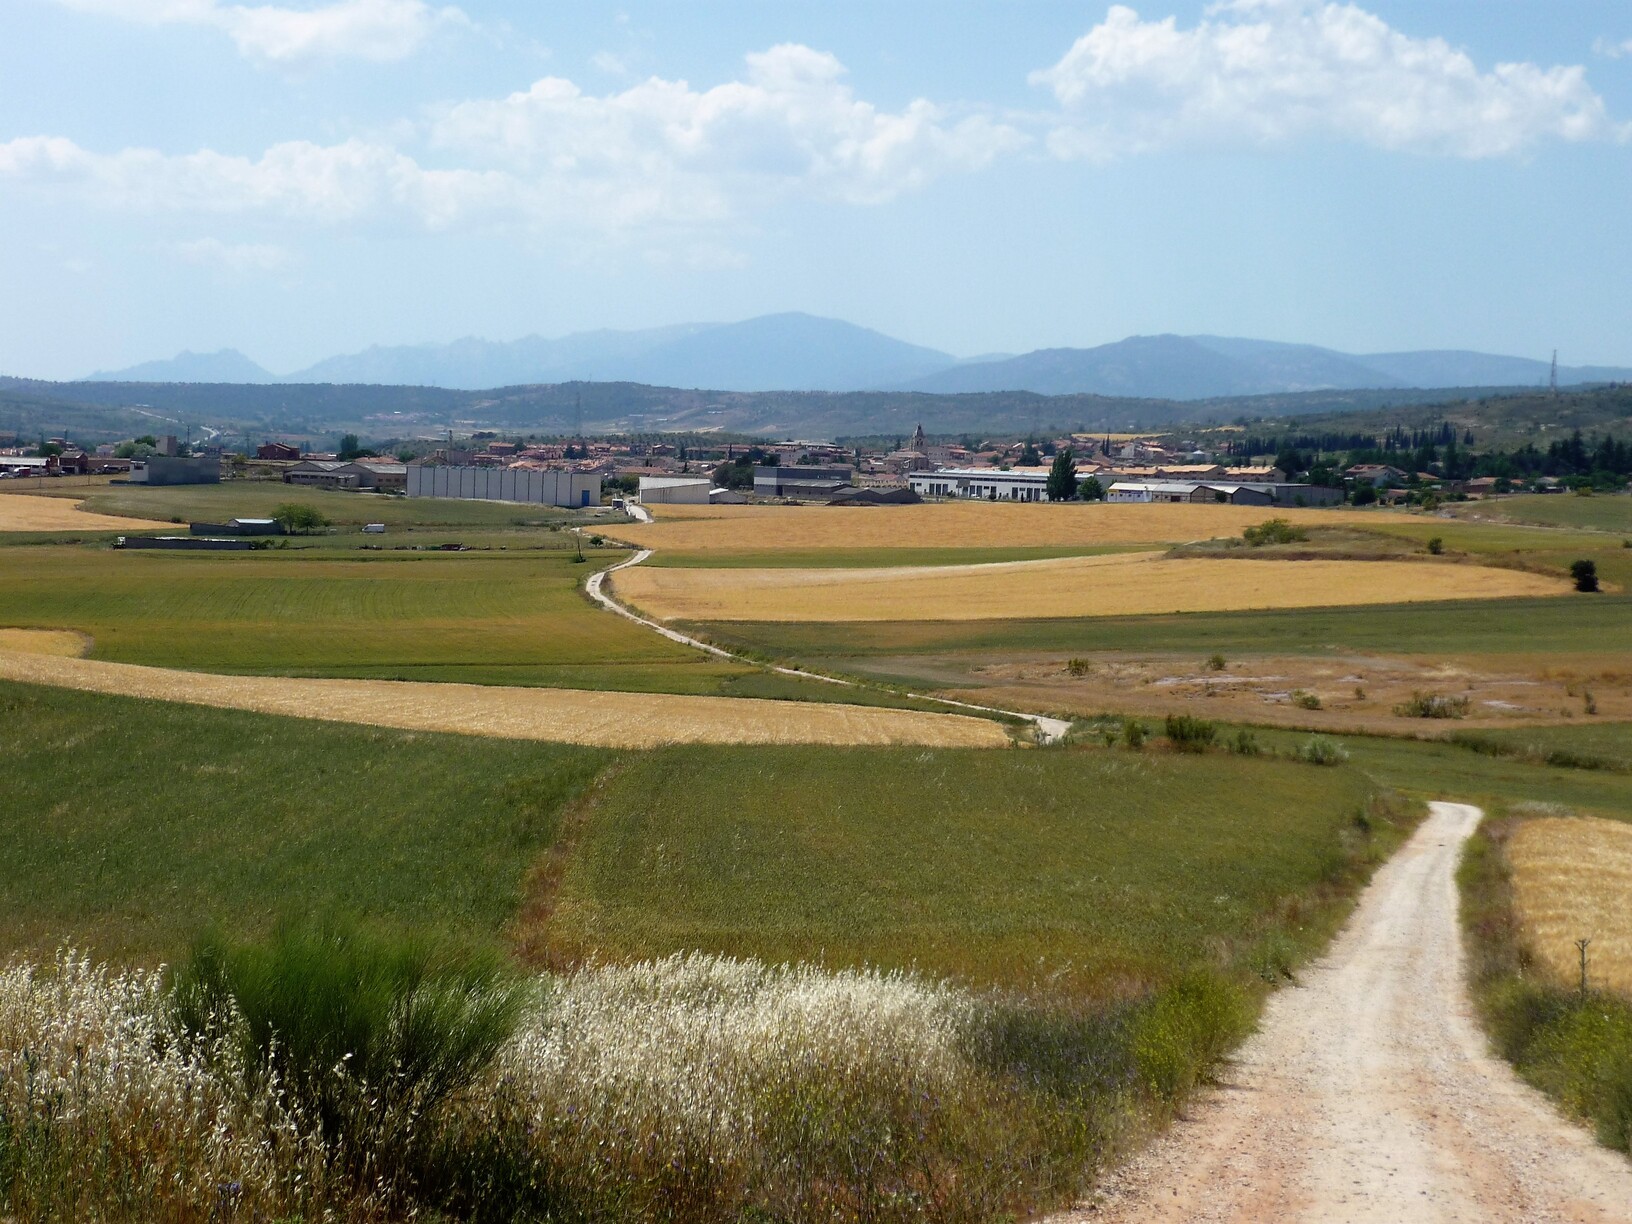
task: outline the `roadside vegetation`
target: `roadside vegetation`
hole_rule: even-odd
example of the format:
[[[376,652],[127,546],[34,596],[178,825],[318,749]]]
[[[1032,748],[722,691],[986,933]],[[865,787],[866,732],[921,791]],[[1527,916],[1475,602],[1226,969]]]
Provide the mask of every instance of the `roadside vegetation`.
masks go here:
[[[1469,941],[1471,982],[1476,1006],[1498,1052],[1528,1081],[1555,1099],[1565,1111],[1592,1126],[1601,1142],[1624,1153],[1632,1146],[1632,1000],[1621,990],[1608,988],[1593,970],[1591,942],[1586,945],[1584,963],[1577,973],[1563,973],[1557,957],[1537,956],[1537,930],[1525,922],[1515,899],[1514,841],[1528,832],[1521,808],[1520,815],[1486,821],[1470,841],[1459,876],[1463,919]],[[1618,898],[1612,937],[1626,940],[1624,895]]]

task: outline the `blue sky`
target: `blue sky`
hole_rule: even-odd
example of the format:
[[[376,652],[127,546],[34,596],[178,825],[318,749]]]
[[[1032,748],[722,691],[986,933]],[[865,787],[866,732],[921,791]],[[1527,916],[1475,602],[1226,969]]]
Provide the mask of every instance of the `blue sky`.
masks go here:
[[[180,351],[236,346],[277,373],[370,345],[654,325],[797,309],[844,318],[960,355],[1108,342],[1132,333],[1207,332],[1319,343],[1354,351],[1453,346],[1632,366],[1632,6],[1588,0],[1372,0],[1356,5],[1300,0],[1160,3],[918,2],[539,4],[418,0],[5,0],[0,26],[0,372],[65,378]]]

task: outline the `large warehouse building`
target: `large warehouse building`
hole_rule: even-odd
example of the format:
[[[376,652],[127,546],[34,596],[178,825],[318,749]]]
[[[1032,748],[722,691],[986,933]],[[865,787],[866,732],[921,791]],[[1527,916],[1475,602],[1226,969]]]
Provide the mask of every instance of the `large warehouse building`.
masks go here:
[[[408,496],[494,500],[581,508],[599,504],[601,480],[599,474],[554,470],[491,468],[468,466],[432,466],[411,464],[407,467],[406,488]]]

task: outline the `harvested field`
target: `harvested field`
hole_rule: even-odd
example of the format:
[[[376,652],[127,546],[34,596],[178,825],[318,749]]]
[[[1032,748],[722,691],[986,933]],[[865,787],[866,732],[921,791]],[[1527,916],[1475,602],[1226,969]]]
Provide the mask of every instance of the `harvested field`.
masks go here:
[[[73,631],[0,628],[0,652],[14,652],[63,657],[80,657],[87,653],[91,644],[85,635]]]
[[[62,531],[119,532],[154,532],[158,526],[151,521],[90,513],[75,508],[80,504],[62,498],[29,494],[16,494],[0,499],[0,531],[33,532]]]
[[[1589,979],[1592,986],[1632,993],[1632,914],[1626,902],[1632,894],[1632,824],[1597,818],[1549,817],[1524,821],[1509,843],[1508,856],[1512,866],[1515,905],[1527,942],[1549,974],[1563,985],[1579,981],[1579,953],[1574,941],[1589,937]]]
[[[1239,535],[1244,528],[1277,516],[1305,526],[1376,525],[1402,517],[1383,511],[1283,509],[1192,504],[1154,505],[1093,503],[1061,505],[956,502],[888,507],[773,506],[656,506],[657,523],[612,527],[607,534],[659,551],[736,551],[895,548],[988,548],[1184,542]]]
[[[657,618],[700,621],[819,622],[962,621],[1386,604],[1562,594],[1570,589],[1566,580],[1512,570],[1416,562],[1298,561],[1163,559],[1151,552],[984,565],[858,570],[632,568],[618,573],[614,580],[619,596]]]
[[[676,743],[765,744],[923,745],[951,747],[1003,747],[1011,741],[998,723],[976,718],[837,704],[691,696],[382,681],[223,676],[21,652],[0,652],[0,679],[346,723],[610,747],[646,748]]]

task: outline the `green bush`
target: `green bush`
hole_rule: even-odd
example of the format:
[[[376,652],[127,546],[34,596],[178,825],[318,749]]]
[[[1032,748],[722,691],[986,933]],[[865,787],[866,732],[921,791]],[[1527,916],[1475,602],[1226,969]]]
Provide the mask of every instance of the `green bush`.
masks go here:
[[[1142,721],[1134,718],[1126,718],[1122,724],[1122,739],[1127,747],[1134,750],[1142,748],[1149,734],[1148,729]]]
[[[1256,547],[1305,541],[1309,538],[1307,532],[1295,527],[1287,519],[1275,518],[1258,525],[1246,528],[1243,532],[1243,539],[1248,545]]]
[[[1226,661],[1224,657],[1221,653],[1214,653],[1207,661],[1206,668],[1210,671],[1224,671],[1226,668]]]
[[[1442,537],[1435,536],[1430,538],[1427,542],[1426,546],[1429,553],[1436,556],[1443,554],[1444,548],[1444,542]]]
[[[1314,736],[1298,747],[1295,754],[1297,759],[1309,764],[1324,766],[1334,766],[1346,762],[1349,758],[1348,752],[1338,741],[1322,736]]]
[[[1188,715],[1168,715],[1165,720],[1165,735],[1175,750],[1191,752],[1204,752],[1215,742],[1217,729],[1214,723]]]
[[[1323,705],[1318,695],[1304,690],[1298,690],[1292,694],[1292,701],[1297,707],[1308,710],[1320,710]]]
[[[1410,699],[1394,708],[1394,712],[1397,716],[1430,719],[1452,719],[1465,717],[1469,710],[1470,700],[1465,696],[1454,696],[1418,691],[1413,693]]]
[[[289,924],[264,943],[232,943],[216,935],[204,938],[174,978],[171,1001],[173,1018],[183,1034],[194,1039],[225,1037],[238,1047],[242,1064],[254,1074],[272,1073],[331,1144],[344,1133],[376,1129],[385,1118],[413,1116],[438,1104],[484,1069],[516,1027],[526,996],[492,957],[448,952],[416,939],[379,936],[329,925],[305,926]]]
[[[1578,592],[1589,593],[1599,591],[1599,584],[1595,562],[1589,559],[1584,559],[1573,562],[1570,568],[1571,575],[1575,588]]]
[[[1234,754],[1244,756],[1258,756],[1262,754],[1262,750],[1254,732],[1245,728],[1239,729],[1231,744],[1231,750]]]

